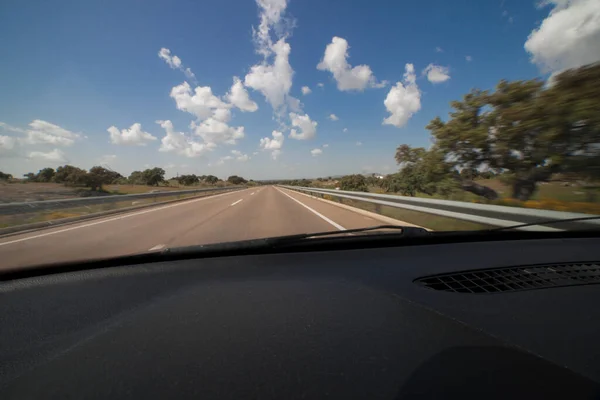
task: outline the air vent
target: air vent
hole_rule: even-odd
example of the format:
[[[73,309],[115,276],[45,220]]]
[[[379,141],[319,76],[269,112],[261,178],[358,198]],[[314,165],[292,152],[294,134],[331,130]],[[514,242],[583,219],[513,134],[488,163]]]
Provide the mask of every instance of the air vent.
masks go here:
[[[541,265],[519,267],[464,271],[456,273],[436,275],[416,279],[415,283],[434,290],[462,293],[490,293],[509,292],[545,288],[600,283],[600,263],[571,263],[569,264]]]

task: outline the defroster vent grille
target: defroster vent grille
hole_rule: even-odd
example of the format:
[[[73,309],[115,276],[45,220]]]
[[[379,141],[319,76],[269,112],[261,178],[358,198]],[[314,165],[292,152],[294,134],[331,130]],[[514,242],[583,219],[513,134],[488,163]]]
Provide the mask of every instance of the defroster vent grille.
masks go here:
[[[571,263],[548,265],[540,265],[467,271],[424,277],[416,279],[415,283],[434,290],[462,293],[494,293],[518,291],[535,289],[600,283],[600,263],[591,262],[589,263]]]

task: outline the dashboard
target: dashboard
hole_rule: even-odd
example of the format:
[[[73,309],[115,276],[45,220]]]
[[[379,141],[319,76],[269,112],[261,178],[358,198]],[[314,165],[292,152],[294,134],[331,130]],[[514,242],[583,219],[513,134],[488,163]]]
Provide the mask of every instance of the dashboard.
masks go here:
[[[184,398],[221,399],[258,398],[291,399],[299,398],[388,399],[435,397],[490,398],[523,397],[548,398],[598,398],[600,377],[600,285],[595,283],[600,274],[600,239],[594,238],[489,241],[362,249],[212,257],[100,268],[6,280],[0,283],[0,399],[83,398]],[[488,278],[505,276],[504,286]],[[566,265],[570,272],[551,278]]]

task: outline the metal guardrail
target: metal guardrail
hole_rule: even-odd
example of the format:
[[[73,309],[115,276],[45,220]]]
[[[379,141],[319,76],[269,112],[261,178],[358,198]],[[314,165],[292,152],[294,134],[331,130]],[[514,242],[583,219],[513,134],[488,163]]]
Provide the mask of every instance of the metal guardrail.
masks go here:
[[[206,192],[218,192],[244,189],[246,186],[231,186],[227,187],[220,187],[173,191],[161,191],[145,193],[125,195],[112,195],[66,199],[37,201],[33,202],[22,202],[6,203],[0,204],[0,215],[11,215],[33,213],[52,210],[56,210],[81,207],[95,205],[115,203],[129,201],[134,202],[140,200],[153,199],[157,199],[169,197],[189,195]]]
[[[534,223],[552,220],[558,220],[574,218],[592,217],[597,216],[590,214],[533,209],[473,203],[454,201],[369,193],[294,186],[280,185],[281,187],[322,197],[327,195],[339,198],[365,202],[379,205],[405,209],[430,214],[492,226],[505,227],[521,224]],[[547,231],[555,231],[589,229],[600,224],[600,220],[554,223],[550,226],[536,225],[529,227],[518,228],[524,230]]]

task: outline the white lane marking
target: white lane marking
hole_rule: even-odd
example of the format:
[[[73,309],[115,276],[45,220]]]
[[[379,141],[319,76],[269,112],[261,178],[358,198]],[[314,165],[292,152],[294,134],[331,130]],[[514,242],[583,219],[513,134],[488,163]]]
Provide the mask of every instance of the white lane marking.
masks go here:
[[[231,206],[233,206],[241,202],[243,199],[241,199],[231,204]]]
[[[291,199],[307,209],[333,226],[339,230],[343,231],[347,229],[338,224],[320,213],[308,206],[291,196],[278,188],[275,189],[278,190],[278,191]]]
[[[166,247],[164,244],[159,244],[149,249],[148,251],[152,251],[161,250]]]
[[[255,192],[253,192],[250,194],[251,196],[255,194]]]
[[[232,194],[237,193],[235,190],[234,192],[230,192],[201,198],[165,206],[157,208],[153,208],[135,213],[127,214],[117,217],[97,221],[60,230],[37,235],[5,242],[0,243],[0,246],[3,246],[29,240],[48,236],[87,227],[102,224],[108,222],[124,219],[131,217],[165,209],[198,202],[205,200]]]

